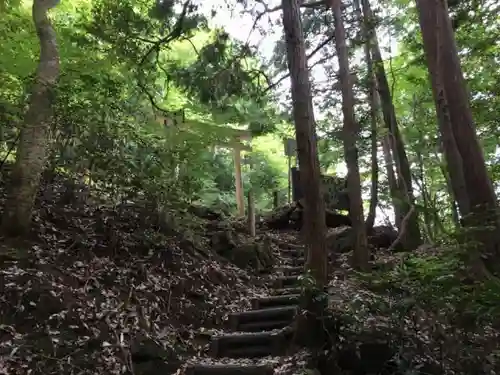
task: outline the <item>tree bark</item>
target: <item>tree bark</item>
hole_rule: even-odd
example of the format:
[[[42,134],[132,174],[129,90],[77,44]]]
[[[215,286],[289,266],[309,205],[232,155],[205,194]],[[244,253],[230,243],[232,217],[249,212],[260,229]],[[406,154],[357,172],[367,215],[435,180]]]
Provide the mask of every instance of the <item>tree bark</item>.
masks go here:
[[[429,70],[433,95],[441,139],[440,151],[443,152],[449,177],[449,181],[453,197],[456,201],[461,215],[464,216],[468,215],[470,211],[470,204],[465,183],[465,179],[463,171],[463,162],[455,140],[447,100],[444,93],[443,78],[439,68],[437,40],[433,39],[426,42],[430,43],[429,50],[435,51],[434,56],[427,58],[427,63]]]
[[[59,55],[55,32],[48,17],[48,10],[56,6],[59,1],[35,0],[32,9],[32,16],[40,44],[40,58],[31,92],[28,109],[24,119],[24,125],[21,130],[18,148],[2,222],[2,231],[9,236],[17,236],[24,235],[30,230],[34,201],[39,188],[41,174],[45,164],[51,138],[50,133],[53,117],[53,109],[54,93],[60,70]]]
[[[354,3],[356,12],[362,23],[361,27],[365,43],[364,50],[367,67],[367,76],[369,85],[368,92],[368,96],[370,108],[371,154],[371,181],[370,202],[369,209],[365,225],[367,233],[370,233],[373,229],[376,214],[376,210],[378,203],[378,181],[379,177],[378,154],[378,118],[379,104],[376,81],[374,74],[373,63],[371,52],[372,39],[369,31],[370,27],[367,19],[362,17],[359,1],[357,0]]]
[[[467,227],[474,228],[472,239],[483,245],[471,253],[471,266],[478,277],[483,277],[490,271],[500,275],[500,226],[495,194],[491,180],[487,172],[483,152],[476,133],[465,82],[460,63],[455,39],[445,0],[416,0],[417,7],[424,44],[424,50],[428,65],[429,73],[435,99],[438,118],[442,117],[443,110],[441,103],[447,104],[451,130],[462,164],[462,169],[468,201],[458,204],[469,204],[470,214],[462,220]],[[457,178],[450,170],[450,179]],[[444,143],[443,147],[450,147],[450,143]]]
[[[307,261],[307,266],[320,286],[325,285],[327,280],[327,264],[325,235],[326,231],[324,202],[321,193],[319,160],[317,150],[316,134],[311,91],[302,25],[297,0],[283,0],[283,22],[287,47],[287,58],[290,72],[293,107],[293,113],[295,125],[300,177],[304,194],[305,207],[304,212],[304,235],[308,252]]]
[[[350,216],[355,239],[353,253],[353,266],[358,269],[364,271],[368,270],[369,262],[369,257],[363,211],[363,205],[361,191],[361,182],[358,161],[358,151],[356,143],[359,131],[359,125],[356,123],[354,109],[354,97],[349,67],[348,52],[344,24],[342,18],[342,5],[341,0],[329,0],[329,4],[332,9],[334,18],[335,42],[339,63],[339,77],[341,85],[342,97],[342,108],[344,121],[343,130],[343,139],[345,159],[348,171],[347,176],[349,200],[350,200]]]
[[[448,172],[446,166],[446,161],[442,159],[444,159],[443,153],[440,149],[441,156],[435,150],[435,156],[436,160],[439,164],[440,170],[446,182],[447,189],[449,196],[449,198],[451,209],[452,220],[457,230],[460,226],[460,218],[459,211],[455,196]]]
[[[282,0],[283,14],[283,25],[287,50],[288,67],[290,74],[293,110],[301,182],[305,201],[302,230],[307,253],[306,264],[306,270],[311,274],[315,281],[315,288],[306,288],[301,308],[306,312],[297,316],[297,327],[294,340],[295,344],[314,348],[324,345],[325,335],[322,318],[325,310],[325,300],[318,297],[317,293],[322,292],[327,283],[327,267],[325,209],[325,205],[321,191],[320,173],[316,139],[316,126],[313,109],[311,87],[307,62],[304,37],[299,7],[297,0]]]
[[[435,239],[435,225],[433,225],[433,219],[439,220],[441,219],[436,217],[430,213],[436,212],[435,207],[431,203],[432,199],[427,187],[427,184],[425,180],[424,161],[423,156],[420,150],[421,144],[423,138],[420,133],[420,141],[415,150],[416,155],[418,163],[418,175],[415,179],[417,186],[421,192],[422,201],[424,209],[423,214],[423,232],[427,234],[427,243],[434,243]]]
[[[402,217],[400,207],[401,207],[400,203],[396,201],[398,196],[397,190],[399,189],[394,171],[393,163],[394,164],[391,152],[389,134],[387,134],[381,140],[386,170],[389,188],[389,192],[393,202],[394,211],[395,219],[395,224],[397,228],[400,228],[401,226]]]
[[[325,208],[320,183],[320,173],[311,90],[307,63],[303,30],[299,7],[297,0],[282,0],[283,22],[287,52],[287,59],[290,75],[292,100],[300,174],[305,203],[303,219],[303,231],[307,254],[306,268],[311,274],[315,281],[317,289],[322,290],[327,283],[327,266]],[[324,333],[321,320],[324,310],[324,302],[319,301],[307,291],[304,301],[305,316],[299,317],[297,323],[296,339],[300,340],[299,344],[310,346],[322,345]]]
[[[420,230],[418,220],[418,214],[416,209],[410,210],[414,206],[415,200],[413,193],[411,174],[409,162],[406,154],[405,147],[398,125],[390,90],[377,38],[373,21],[373,14],[370,5],[369,0],[362,0],[363,15],[370,27],[370,37],[373,41],[372,46],[373,59],[379,92],[381,100],[384,122],[389,131],[391,138],[391,147],[394,153],[393,157],[396,162],[396,169],[398,176],[399,194],[401,215],[405,217],[409,214],[406,223],[406,228],[400,228],[400,233],[404,229],[405,233],[401,240],[406,249],[416,249],[421,243]]]

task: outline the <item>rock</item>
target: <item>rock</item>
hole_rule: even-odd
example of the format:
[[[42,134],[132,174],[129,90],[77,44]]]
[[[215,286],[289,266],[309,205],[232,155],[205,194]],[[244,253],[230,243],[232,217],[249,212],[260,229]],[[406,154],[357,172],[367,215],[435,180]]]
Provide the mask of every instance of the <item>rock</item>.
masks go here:
[[[274,263],[272,252],[270,245],[263,243],[252,242],[237,246],[231,253],[229,259],[232,263],[241,268],[251,268],[257,270],[264,270],[272,267]]]
[[[236,247],[236,243],[232,231],[228,230],[222,230],[224,231],[219,231],[212,234],[210,241],[210,245],[213,250],[219,255],[224,256],[229,253]]]
[[[243,269],[250,268],[257,270],[269,269],[274,263],[274,258],[272,252],[270,239],[267,236],[259,241],[252,242],[238,243],[238,238],[236,234],[230,230],[220,231],[213,234],[210,243],[213,250],[230,261],[237,266]]]
[[[353,247],[354,242],[354,238],[352,228],[347,226],[337,227],[339,228],[330,229],[326,237],[327,247],[329,251],[336,253],[345,253],[351,251]]]
[[[290,228],[291,215],[293,214],[297,207],[294,203],[279,207],[270,213],[264,220],[269,229],[274,229],[278,229],[277,230]]]
[[[301,230],[303,223],[304,202],[304,200],[280,207],[273,211],[264,221],[269,228],[274,229],[292,229]],[[344,226],[351,226],[351,219],[346,215],[339,214],[333,211],[325,210],[325,220],[327,228],[334,228]]]
[[[347,226],[337,227],[327,233],[327,245],[330,250],[339,253],[345,253],[351,251],[353,247],[354,241],[352,233],[352,228]],[[398,235],[396,230],[389,226],[379,226],[373,228],[373,230],[368,233],[367,239],[368,245],[376,249],[388,249],[396,239]],[[397,251],[404,251],[404,249],[400,243],[394,250]]]
[[[353,247],[354,241],[352,233],[352,228],[348,226],[342,226],[330,230],[327,234],[327,245],[330,250],[339,253],[343,253],[351,251]],[[396,239],[398,235],[397,231],[393,228],[389,226],[376,226],[368,234],[367,239],[368,245],[376,249],[388,249]],[[395,251],[404,251],[401,245],[397,245]]]
[[[132,340],[130,351],[132,361],[135,375],[160,375],[173,373],[180,367],[181,362],[175,353],[173,349],[163,347],[158,343],[152,339],[143,335],[139,335]]]
[[[187,253],[195,256],[198,254],[208,258],[210,254],[208,250],[204,245],[201,237],[195,234],[187,232],[181,238],[179,244],[183,251]]]
[[[349,216],[336,213],[336,212],[326,209],[325,212],[325,223],[328,228],[334,228],[346,226],[351,226],[352,224],[351,220],[350,220]],[[297,204],[296,214],[297,216],[296,220],[297,222],[297,229],[300,229],[302,227],[303,213],[305,205],[305,200],[300,200]]]
[[[385,249],[389,248],[396,239],[397,239],[398,233],[395,229],[390,226],[375,226],[368,234],[368,244],[375,248],[381,249]],[[404,251],[403,245],[398,244],[394,250],[397,251]]]
[[[392,360],[395,354],[394,350],[388,342],[369,342],[367,343],[363,343],[359,345],[359,350],[360,366],[363,372],[367,374],[373,373],[376,374],[393,374],[392,370],[396,370],[394,362]]]
[[[188,207],[188,211],[194,215],[200,218],[210,220],[215,220],[219,221],[223,219],[223,214],[219,213],[212,209],[207,207],[192,204]]]
[[[326,210],[325,218],[326,226],[329,228],[335,228],[345,226],[351,226],[352,224],[351,219],[346,215],[338,214],[334,212]]]
[[[390,344],[383,342],[370,342],[366,343],[360,343],[356,348],[356,345],[351,345],[338,349],[335,356],[338,367],[343,371],[349,371],[349,373],[358,375],[379,374],[394,374],[393,370],[395,370],[393,361],[394,351]]]

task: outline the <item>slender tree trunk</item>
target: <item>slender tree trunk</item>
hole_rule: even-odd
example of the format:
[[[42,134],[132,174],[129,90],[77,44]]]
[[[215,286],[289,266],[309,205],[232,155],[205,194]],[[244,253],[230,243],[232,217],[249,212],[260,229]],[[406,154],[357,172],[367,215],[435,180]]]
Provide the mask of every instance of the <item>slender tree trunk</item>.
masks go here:
[[[26,234],[30,228],[34,201],[39,187],[41,174],[45,164],[50,141],[50,132],[53,113],[54,90],[59,76],[59,55],[55,32],[48,17],[48,10],[57,5],[58,1],[35,0],[32,9],[32,16],[40,44],[40,58],[31,92],[28,109],[24,119],[24,125],[21,131],[14,169],[12,173],[12,179],[2,221],[2,230],[6,235],[15,236]]]
[[[366,221],[366,228],[368,233],[372,231],[376,215],[376,209],[378,205],[378,183],[379,177],[378,154],[378,130],[377,132],[378,124],[377,107],[374,98],[374,93],[371,92],[370,98],[371,136],[370,134],[371,144],[371,178],[370,203],[368,214]],[[376,87],[374,87],[375,91]]]
[[[450,125],[458,152],[461,156],[462,166],[470,213],[467,217],[463,218],[465,225],[474,229],[474,239],[483,245],[471,254],[471,261],[472,269],[478,277],[484,277],[487,273],[487,267],[496,274],[500,274],[500,228],[496,198],[492,183],[487,171],[483,153],[476,134],[466,86],[460,63],[455,39],[447,7],[446,1],[436,0],[416,0],[426,57],[436,103],[444,98],[444,102],[448,107]],[[443,110],[437,104],[436,109],[439,119]],[[450,179],[455,178],[450,172]],[[445,148],[450,145],[445,143]]]
[[[359,131],[359,127],[355,120],[354,105],[354,97],[349,69],[348,51],[346,41],[344,25],[342,18],[342,5],[341,0],[330,0],[329,4],[332,9],[334,17],[335,35],[335,42],[339,63],[339,76],[342,92],[342,108],[344,120],[343,133],[344,152],[348,171],[347,177],[350,206],[350,216],[355,238],[353,253],[353,266],[364,271],[368,270],[369,262],[369,257],[363,211],[363,205],[361,191],[361,181],[358,162],[358,153],[356,142]]]
[[[449,197],[451,209],[452,219],[454,224],[457,229],[460,227],[460,217],[458,207],[453,189],[451,183],[450,179],[449,174],[446,168],[446,162],[435,150],[435,157],[439,165],[442,174],[446,182],[447,189]]]
[[[400,208],[401,204],[396,201],[398,196],[397,192],[399,188],[398,186],[396,177],[394,171],[393,160],[391,152],[390,141],[388,134],[383,137],[381,142],[382,146],[385,164],[388,182],[389,188],[389,192],[393,202],[394,211],[395,219],[395,224],[397,228],[400,228],[401,226],[402,217]]]
[[[415,178],[415,182],[420,190],[424,209],[423,212],[423,232],[425,232],[427,239],[429,243],[434,243],[435,237],[435,229],[436,225],[433,225],[433,219],[441,220],[435,217],[436,208],[432,201],[431,193],[428,190],[425,176],[424,163],[424,159],[421,151],[425,142],[424,137],[421,131],[417,128],[418,140],[414,149],[417,159],[418,176]],[[417,123],[418,114],[417,111],[419,104],[416,95],[413,95],[412,118],[413,123]],[[412,175],[415,176],[416,172]]]
[[[291,81],[291,88],[298,154],[298,158],[305,203],[303,230],[307,252],[306,269],[310,271],[315,280],[317,286],[321,291],[327,283],[327,267],[325,208],[320,183],[320,173],[311,90],[306,56],[304,36],[299,7],[297,0],[282,0],[283,22],[287,52],[287,58]],[[299,344],[314,346],[323,344],[324,329],[321,317],[324,313],[324,302],[315,299],[313,294],[306,293],[303,309],[310,313],[298,318],[296,340],[300,340]]]
[[[423,213],[424,225],[424,229],[427,234],[427,238],[430,242],[434,242],[435,237],[434,234],[434,229],[432,221],[433,217],[430,213],[435,211],[435,207],[431,207],[431,197],[426,184],[425,178],[424,163],[423,156],[419,149],[421,147],[420,143],[415,151],[417,157],[418,165],[418,176],[415,180],[417,185],[421,191],[423,206],[424,208]]]
[[[367,65],[368,93],[368,97],[370,106],[371,156],[371,180],[370,203],[369,209],[365,225],[367,233],[370,233],[373,229],[376,214],[376,210],[378,203],[378,181],[379,177],[378,154],[378,118],[379,104],[376,81],[374,74],[371,50],[372,41],[370,33],[370,26],[367,19],[362,16],[360,5],[358,0],[354,2],[356,14],[361,22],[362,33],[365,40],[364,52]]]
[[[390,90],[376,34],[373,20],[374,20],[369,0],[362,0],[363,14],[365,18],[370,26],[370,36],[373,41],[372,46],[373,59],[382,106],[383,118],[391,136],[391,147],[394,152],[394,158],[396,162],[396,168],[398,175],[398,183],[400,188],[398,191],[402,193],[400,197],[401,213],[405,218],[407,216],[405,228],[398,228],[404,232],[402,242],[405,248],[410,249],[416,249],[421,243],[420,231],[418,221],[418,214],[414,207],[414,199],[409,161],[406,154],[405,147],[398,125]]]
[[[442,146],[439,147],[439,153],[436,151],[434,151],[434,156],[436,160],[439,165],[439,169],[444,178],[446,182],[446,187],[449,196],[451,209],[451,217],[457,230],[460,226],[460,216],[458,212],[458,207],[453,189],[451,185],[450,177],[446,168],[446,162],[444,159],[443,153],[441,150]]]

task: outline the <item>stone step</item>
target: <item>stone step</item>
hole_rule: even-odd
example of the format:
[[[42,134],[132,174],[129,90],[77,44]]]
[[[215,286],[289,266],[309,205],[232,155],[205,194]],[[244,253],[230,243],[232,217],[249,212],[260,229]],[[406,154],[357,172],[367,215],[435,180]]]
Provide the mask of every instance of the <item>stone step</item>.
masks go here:
[[[278,245],[278,249],[287,251],[288,250],[302,250],[304,249],[304,245],[302,244],[286,243],[279,243]]]
[[[299,257],[304,255],[304,250],[302,249],[281,249],[280,251],[280,255],[283,257]]]
[[[271,289],[269,290],[272,295],[275,296],[287,295],[296,294],[301,294],[301,292],[302,292],[300,287],[286,287],[288,288],[283,288]]]
[[[228,321],[228,325],[229,329],[236,331],[240,331],[240,325],[244,324],[261,322],[276,321],[281,321],[292,320],[295,316],[296,310],[296,306],[287,306],[283,307],[278,307],[255,310],[251,310],[243,312],[229,314]]]
[[[277,270],[282,273],[283,273],[284,276],[288,276],[299,275],[303,273],[304,271],[304,266],[302,265],[298,265],[300,266],[293,266],[281,267]]]
[[[252,307],[254,310],[265,309],[273,307],[279,307],[284,306],[297,305],[299,301],[300,294],[286,294],[284,295],[272,296],[256,298],[252,299],[251,302]]]
[[[274,371],[273,367],[269,365],[255,365],[223,364],[192,364],[187,366],[184,372],[185,375],[273,375]]]
[[[297,267],[301,266],[304,267],[305,263],[305,258],[303,254],[300,254],[302,255],[297,257],[289,256],[283,256],[282,258],[285,264],[291,265],[292,266]],[[328,255],[328,261],[329,263],[333,262],[336,258],[336,256],[333,252]]]
[[[269,356],[280,356],[285,354],[288,348],[288,343],[293,334],[293,329],[285,329],[280,332],[241,333],[224,335],[213,337],[209,349],[209,355],[215,358],[220,358],[224,357],[233,358],[253,358]]]
[[[271,267],[272,268],[267,268],[259,269],[257,272],[258,274],[263,276],[267,275],[271,275],[275,273],[275,269]]]
[[[304,256],[300,256],[302,257],[290,258],[288,259],[289,263],[294,266],[304,266],[305,264],[305,258]]]
[[[234,347],[226,348],[226,350],[216,358],[250,359],[254,359],[261,358],[269,356],[281,356],[286,354],[286,349],[287,347],[285,343],[277,345],[273,344],[269,344],[249,346],[247,345],[239,347]]]
[[[276,320],[261,322],[255,322],[240,324],[237,330],[241,332],[261,332],[270,331],[278,329],[282,329],[289,326],[293,321],[293,319],[289,319],[285,320]]]
[[[273,283],[273,287],[277,289],[280,289],[295,286],[299,284],[298,275],[293,275],[295,276],[284,276],[276,278]]]

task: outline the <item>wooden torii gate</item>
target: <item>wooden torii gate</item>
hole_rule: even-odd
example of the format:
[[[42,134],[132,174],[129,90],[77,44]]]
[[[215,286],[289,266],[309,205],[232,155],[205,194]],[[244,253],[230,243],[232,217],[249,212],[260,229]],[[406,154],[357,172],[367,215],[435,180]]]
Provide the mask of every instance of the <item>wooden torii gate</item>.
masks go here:
[[[233,152],[235,175],[235,185],[237,208],[238,212],[238,216],[245,216],[245,196],[243,186],[242,176],[241,157],[241,151],[250,151],[252,150],[251,146],[247,145],[242,142],[246,141],[250,141],[252,138],[251,133],[248,131],[239,130],[233,137],[230,143],[222,144],[221,145],[232,148]]]
[[[216,143],[215,146],[233,149],[233,154],[235,178],[235,194],[238,216],[245,216],[245,196],[243,187],[242,172],[242,164],[241,151],[251,151],[253,147],[243,142],[252,140],[251,132],[247,130],[236,129],[232,128],[231,131],[232,135],[228,137],[229,139],[223,140]],[[171,116],[161,113],[155,113],[155,121],[164,126],[164,127],[179,126],[185,127],[186,123],[184,115],[184,111],[180,110],[181,111],[172,112]]]

